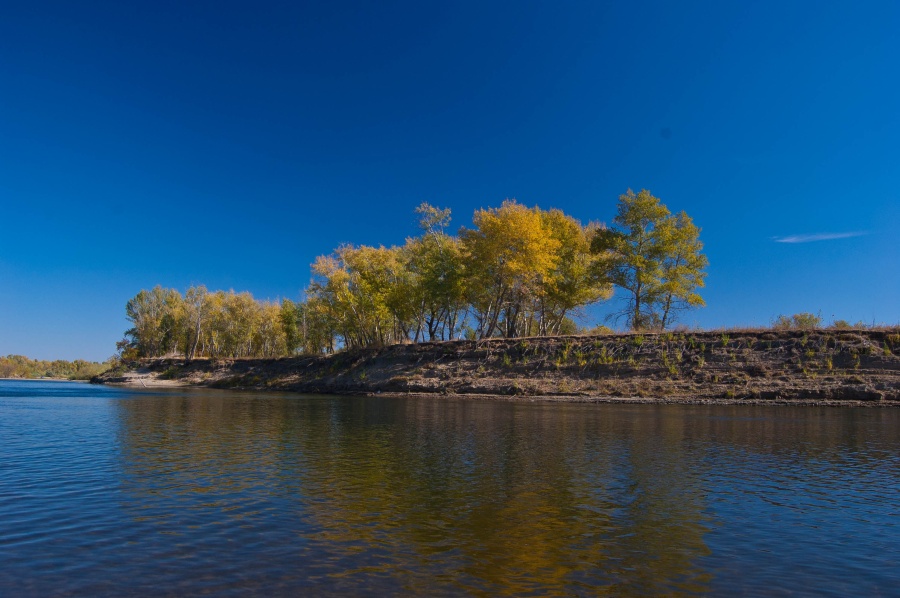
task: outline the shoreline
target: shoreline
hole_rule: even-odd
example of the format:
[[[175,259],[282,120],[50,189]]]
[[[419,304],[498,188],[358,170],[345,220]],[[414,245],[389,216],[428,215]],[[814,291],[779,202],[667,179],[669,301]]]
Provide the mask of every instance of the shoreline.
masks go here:
[[[189,362],[182,359],[147,359],[124,371],[109,372],[91,380],[98,383],[150,388],[203,387],[225,389],[284,391],[308,393],[462,398],[543,402],[730,404],[756,404],[900,406],[900,328],[881,330],[741,331],[689,333],[653,333],[594,336],[570,336],[403,344],[345,351],[333,355],[260,359],[199,359]]]
[[[551,404],[563,403],[574,404],[669,405],[776,406],[843,407],[891,408],[900,406],[900,400],[805,399],[801,398],[779,399],[745,398],[706,398],[638,396],[568,395],[517,395],[501,394],[397,392],[365,391],[319,391],[313,392],[282,389],[266,389],[255,387],[236,387],[224,389],[216,386],[193,384],[188,382],[159,380],[144,377],[145,384],[134,382],[102,382],[103,385],[140,389],[171,389],[226,390],[267,393],[273,392],[335,396],[359,396],[387,398],[468,400],[473,401],[494,401]]]
[[[732,406],[738,405],[753,406],[797,406],[820,407],[900,407],[900,401],[889,400],[877,401],[826,399],[765,399],[685,398],[663,397],[568,396],[552,395],[537,396],[515,395],[474,395],[407,393],[387,392],[383,393],[368,393],[364,396],[374,396],[392,398],[432,399],[436,398],[459,399],[478,401],[501,401],[552,404],[556,403],[579,404],[659,405],[701,405]]]

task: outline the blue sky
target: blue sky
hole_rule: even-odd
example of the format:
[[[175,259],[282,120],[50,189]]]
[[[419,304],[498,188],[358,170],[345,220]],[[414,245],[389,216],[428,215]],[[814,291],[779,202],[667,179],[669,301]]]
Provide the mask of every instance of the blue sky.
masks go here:
[[[344,242],[395,245],[416,232],[413,210],[422,200],[453,209],[454,227],[470,224],[473,210],[511,199],[545,208],[556,207],[583,220],[612,221],[618,196],[628,189],[649,189],[673,210],[685,210],[701,228],[709,261],[705,308],[685,315],[684,323],[706,327],[767,324],[778,314],[811,311],[853,321],[900,322],[900,108],[900,4],[893,2],[459,2],[261,2],[45,3],[5,3],[0,28],[0,352],[40,357],[106,359],[127,327],[123,306],[138,290],[160,284],[182,290],[193,283],[250,291],[259,298],[298,297],[309,280],[309,263]],[[587,315],[593,324],[602,319],[602,308]]]

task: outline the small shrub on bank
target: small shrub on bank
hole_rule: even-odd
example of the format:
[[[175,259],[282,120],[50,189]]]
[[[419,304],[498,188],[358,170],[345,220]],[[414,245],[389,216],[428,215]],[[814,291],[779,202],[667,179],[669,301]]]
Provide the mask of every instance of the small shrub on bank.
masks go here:
[[[176,366],[170,366],[159,375],[159,378],[165,380],[170,380],[178,378],[179,371]]]
[[[578,332],[581,334],[593,336],[602,335],[611,335],[616,333],[612,328],[604,325],[598,325],[588,329],[584,329]]]
[[[773,322],[772,327],[778,330],[811,330],[821,327],[822,321],[821,315],[814,314],[807,312],[802,312],[789,316],[781,315],[777,316]]]

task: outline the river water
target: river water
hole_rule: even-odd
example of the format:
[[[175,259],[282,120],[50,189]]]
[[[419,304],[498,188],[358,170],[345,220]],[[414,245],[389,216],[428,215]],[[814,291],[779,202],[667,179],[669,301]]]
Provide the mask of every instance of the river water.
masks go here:
[[[900,410],[801,407],[547,404],[436,399],[402,399],[221,392],[204,390],[138,391],[74,383],[0,381],[0,596],[243,595],[651,595],[900,596]]]

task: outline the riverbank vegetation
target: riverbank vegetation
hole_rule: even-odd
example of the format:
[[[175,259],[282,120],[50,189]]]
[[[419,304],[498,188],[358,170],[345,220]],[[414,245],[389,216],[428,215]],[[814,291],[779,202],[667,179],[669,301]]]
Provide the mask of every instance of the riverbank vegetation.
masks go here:
[[[331,353],[336,350],[434,340],[509,338],[571,334],[579,331],[572,317],[587,306],[611,299],[616,285],[627,292],[619,313],[633,330],[659,330],[672,326],[681,310],[704,305],[697,289],[703,286],[706,264],[698,229],[684,212],[674,215],[646,190],[634,195],[630,190],[619,198],[619,208],[612,228],[593,222],[585,224],[557,209],[544,210],[507,199],[500,207],[476,210],[470,228],[462,227],[456,236],[448,233],[451,211],[422,203],[417,209],[421,234],[396,247],[343,245],[315,260],[304,301],[258,301],[248,293],[208,291],[205,286],[193,286],[184,293],[159,286],[139,292],[126,306],[126,315],[133,326],[118,347],[125,358],[171,355],[242,358]]]
[[[194,385],[238,389],[278,390],[315,393],[414,393],[434,396],[515,397],[575,401],[750,402],[763,403],[900,405],[900,327],[872,330],[820,329],[638,332],[595,336],[565,336],[412,343],[350,349],[333,354],[273,359],[202,359],[166,358],[141,360],[140,364],[101,376],[97,382],[146,386]]]
[[[10,355],[0,358],[0,378],[23,378],[27,379],[46,378],[77,380],[88,380],[110,369],[116,360],[112,358],[105,363],[91,362],[79,359],[73,361],[57,360],[49,361],[32,359],[21,355]]]

